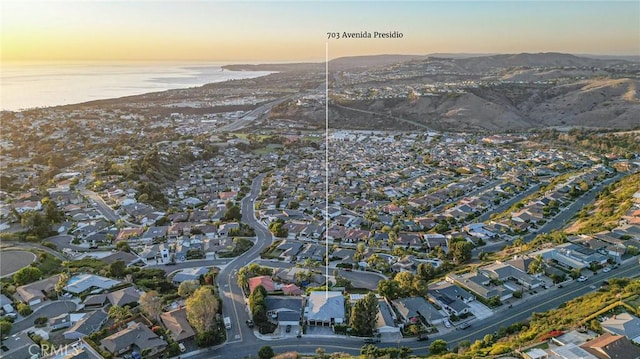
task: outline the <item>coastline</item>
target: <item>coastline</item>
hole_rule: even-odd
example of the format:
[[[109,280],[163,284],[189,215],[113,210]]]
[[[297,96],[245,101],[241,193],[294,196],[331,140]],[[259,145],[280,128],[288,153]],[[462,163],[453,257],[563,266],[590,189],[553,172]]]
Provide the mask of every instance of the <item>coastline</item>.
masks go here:
[[[9,111],[18,112],[42,108],[78,105],[96,101],[112,100],[167,91],[199,87],[204,85],[232,80],[241,80],[266,76],[276,71],[258,70],[228,70],[221,64],[191,63],[132,63],[45,63],[3,64],[2,73],[2,91],[0,105],[0,111]]]

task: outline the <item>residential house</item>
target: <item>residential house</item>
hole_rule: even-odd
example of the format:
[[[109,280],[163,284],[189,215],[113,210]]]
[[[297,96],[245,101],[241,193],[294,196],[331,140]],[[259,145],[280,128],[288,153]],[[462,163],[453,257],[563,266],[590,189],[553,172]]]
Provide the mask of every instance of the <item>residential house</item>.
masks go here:
[[[169,226],[150,226],[147,230],[140,238],[140,242],[141,241],[145,243],[150,243],[154,241],[158,241],[167,239],[167,234]]]
[[[71,277],[68,281],[68,284],[64,288],[65,291],[76,295],[93,289],[97,289],[97,293],[109,289],[121,283],[121,281],[111,279],[104,277],[91,274],[82,274]]]
[[[449,316],[444,314],[431,305],[429,302],[422,297],[408,297],[394,300],[392,302],[400,315],[401,315],[405,324],[427,322],[433,325],[441,323]]]
[[[72,323],[71,322],[69,313],[64,313],[54,317],[48,319],[48,324],[51,329],[52,330],[56,330],[70,327]]]
[[[189,280],[199,281],[200,277],[208,273],[210,268],[204,267],[194,267],[192,268],[186,268],[179,271],[172,277],[172,282],[177,285],[185,281],[191,281]]]
[[[133,323],[126,328],[115,333],[101,340],[100,345],[103,349],[115,355],[119,355],[131,350],[135,350],[141,352],[145,351],[147,355],[152,356],[163,351],[167,347],[167,342],[161,338],[147,327],[141,323]]]
[[[105,306],[108,301],[107,300],[107,295],[105,294],[98,294],[96,295],[91,295],[87,296],[83,302],[84,308],[85,310],[94,309],[99,309]]]
[[[288,325],[291,325],[295,333],[300,325],[302,318],[303,307],[304,302],[302,297],[280,296],[273,296],[269,295],[265,299],[267,314],[269,318],[282,328]]]
[[[502,301],[510,299],[515,291],[502,284],[492,282],[491,278],[485,276],[477,272],[472,272],[458,275],[453,274],[447,275],[447,280],[451,280],[455,283],[464,287],[487,300],[497,297]]]
[[[304,319],[308,325],[319,326],[330,326],[336,324],[340,324],[344,323],[345,317],[345,299],[341,292],[335,291],[314,291],[309,294],[304,313]]]
[[[395,339],[399,339],[402,337],[400,333],[400,328],[397,324],[397,319],[390,305],[384,297],[378,297],[378,311],[376,317],[376,322],[375,329],[383,338],[388,339],[390,338]]]
[[[179,342],[190,339],[195,336],[195,331],[188,322],[185,308],[178,308],[161,314],[160,319],[170,335],[175,342]]]
[[[581,345],[580,347],[600,359],[635,359],[640,358],[640,347],[634,345],[625,337],[621,335],[615,335],[608,333],[606,333]]]
[[[76,322],[67,330],[63,334],[65,339],[70,340],[79,339],[92,333],[100,330],[108,318],[108,314],[101,310],[97,310],[85,314],[81,319]]]
[[[476,299],[471,293],[452,283],[446,282],[437,282],[439,283],[430,284],[428,293],[431,299],[437,304],[450,313],[459,316],[469,312],[470,310],[468,303]]]
[[[613,334],[625,336],[631,341],[640,344],[640,320],[639,318],[628,313],[624,312],[613,316],[603,321],[601,325],[604,330]]]
[[[109,255],[105,257],[99,259],[103,261],[108,265],[114,262],[119,261],[123,261],[127,267],[141,260],[135,255],[127,252],[119,251]]]
[[[41,302],[46,299],[48,293],[54,292],[55,286],[59,280],[60,275],[54,275],[54,276],[28,284],[22,286],[16,287],[16,293],[17,299],[32,306],[37,304]]]
[[[249,278],[248,283],[249,289],[251,294],[258,286],[262,286],[265,289],[267,293],[276,291],[275,290],[275,285],[272,279],[268,276],[257,276],[259,277],[255,277]]]
[[[419,234],[406,232],[399,233],[396,241],[396,245],[408,248],[417,249],[421,248],[423,244]]]
[[[107,294],[106,297],[113,306],[118,306],[123,307],[126,305],[136,303],[140,301],[141,293],[134,287],[127,287]]]
[[[505,282],[509,281],[513,281],[519,285],[527,289],[534,289],[539,287],[544,283],[539,279],[531,276],[517,268],[505,263],[497,262],[496,263],[478,268],[478,273],[479,273],[491,279]],[[505,285],[513,290],[517,290],[519,288],[514,288],[513,286]]]

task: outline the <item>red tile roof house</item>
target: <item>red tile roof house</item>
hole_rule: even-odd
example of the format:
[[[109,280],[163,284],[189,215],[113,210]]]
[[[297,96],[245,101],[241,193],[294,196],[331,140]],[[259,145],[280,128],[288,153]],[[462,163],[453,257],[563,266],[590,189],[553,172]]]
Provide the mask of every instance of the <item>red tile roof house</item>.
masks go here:
[[[250,293],[254,293],[253,292],[257,287],[261,285],[268,292],[274,292],[275,290],[275,285],[273,281],[270,277],[266,276],[257,276],[259,277],[254,277],[249,279],[248,283],[250,291]]]

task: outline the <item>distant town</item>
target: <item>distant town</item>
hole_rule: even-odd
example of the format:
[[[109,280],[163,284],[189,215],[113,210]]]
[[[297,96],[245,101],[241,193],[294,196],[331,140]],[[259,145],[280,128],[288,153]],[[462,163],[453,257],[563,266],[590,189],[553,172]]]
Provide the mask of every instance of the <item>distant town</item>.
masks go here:
[[[289,358],[408,358],[414,356],[552,358],[640,358],[640,135],[631,110],[618,113],[616,126],[581,127],[564,120],[537,126],[535,118],[504,118],[488,124],[474,117],[475,106],[483,117],[502,110],[495,105],[542,110],[545,102],[509,104],[498,98],[503,90],[512,101],[535,88],[537,99],[576,84],[597,87],[602,94],[580,114],[563,114],[577,121],[600,112],[600,105],[615,113],[638,91],[609,94],[637,81],[639,64],[617,60],[568,65],[555,54],[549,62],[477,69],[475,62],[441,58],[381,64],[370,71],[336,62],[327,99],[322,69],[291,66],[264,77],[83,104],[1,113],[0,241],[2,358],[270,358],[279,355]],[[474,91],[490,91],[492,102],[457,102],[466,95],[482,96]],[[560,101],[580,101],[566,93],[546,103],[553,108]],[[324,105],[330,105],[330,130],[324,131]]]

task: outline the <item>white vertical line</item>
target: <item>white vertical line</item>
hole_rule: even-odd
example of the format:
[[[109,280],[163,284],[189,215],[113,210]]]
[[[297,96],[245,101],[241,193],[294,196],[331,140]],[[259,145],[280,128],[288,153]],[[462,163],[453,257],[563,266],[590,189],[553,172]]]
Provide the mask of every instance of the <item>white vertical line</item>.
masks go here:
[[[328,210],[329,208],[329,132],[328,134],[329,127],[328,116],[329,86],[328,82],[329,78],[328,69],[328,41],[325,44],[325,273],[326,277],[325,290],[325,295],[327,299],[328,297],[329,269],[329,247],[328,240],[329,218]]]

